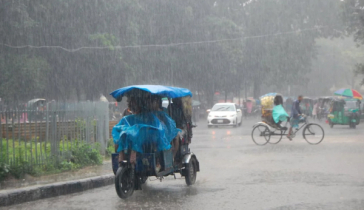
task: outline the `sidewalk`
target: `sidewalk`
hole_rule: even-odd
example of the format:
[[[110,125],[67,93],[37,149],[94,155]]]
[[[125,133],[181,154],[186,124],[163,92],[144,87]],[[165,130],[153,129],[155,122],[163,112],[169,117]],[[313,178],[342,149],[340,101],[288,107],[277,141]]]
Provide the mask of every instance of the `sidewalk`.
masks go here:
[[[111,166],[111,161],[106,161],[101,165],[88,167],[75,171],[63,172],[63,173],[48,175],[37,177],[27,176],[19,180],[15,179],[7,180],[1,183],[0,184],[0,206],[5,206],[17,204],[30,201],[62,195],[78,192],[111,184],[114,182],[114,175]]]

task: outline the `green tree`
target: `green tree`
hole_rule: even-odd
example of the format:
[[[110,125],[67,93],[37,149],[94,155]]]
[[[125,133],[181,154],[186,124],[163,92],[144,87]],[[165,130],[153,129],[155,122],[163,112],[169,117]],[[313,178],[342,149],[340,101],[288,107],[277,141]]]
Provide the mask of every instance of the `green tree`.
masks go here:
[[[39,98],[43,96],[45,92],[48,82],[46,79],[49,73],[49,66],[47,62],[42,58],[32,56],[26,55],[8,55],[4,58],[0,57],[1,78],[0,79],[0,97],[5,101],[9,101],[18,102],[35,98]]]
[[[362,0],[345,0],[343,8],[344,8],[343,16],[347,27],[347,31],[349,32],[349,35],[353,35],[355,40],[359,46],[364,44],[364,1]],[[355,71],[357,75],[364,75],[364,61],[360,61],[362,62],[356,64],[355,67]],[[360,84],[364,85],[364,78]]]

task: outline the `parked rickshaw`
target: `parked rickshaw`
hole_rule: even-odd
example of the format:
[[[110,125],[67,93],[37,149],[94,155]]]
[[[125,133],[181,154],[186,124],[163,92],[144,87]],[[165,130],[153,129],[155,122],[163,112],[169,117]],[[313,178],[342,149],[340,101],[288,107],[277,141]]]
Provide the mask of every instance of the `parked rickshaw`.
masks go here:
[[[180,173],[185,179],[187,185],[191,185],[195,184],[197,172],[200,171],[199,162],[195,154],[191,152],[189,147],[192,137],[192,127],[194,127],[191,120],[192,108],[191,100],[192,94],[188,89],[155,85],[140,85],[125,87],[114,91],[110,94],[119,102],[125,95],[128,99],[128,103],[137,103],[130,100],[136,101],[140,100],[142,106],[148,106],[148,101],[155,97],[160,97],[160,106],[165,111],[148,111],[123,117],[119,123],[113,129],[113,134],[114,142],[119,142],[117,153],[112,154],[112,161],[113,171],[115,175],[115,188],[117,193],[120,198],[124,199],[132,195],[135,190],[141,190],[142,184],[144,184],[148,177],[154,176],[162,181],[163,177]],[[172,140],[167,138],[174,130],[180,128],[185,132],[179,133],[176,137],[172,136]],[[168,105],[162,104],[162,97],[168,98]],[[177,137],[178,140],[178,149],[174,150],[175,146],[173,144]],[[133,151],[137,151],[135,164],[132,158]],[[123,160],[119,163],[119,154],[123,154]],[[180,113],[180,118],[176,120],[175,113]],[[166,121],[161,120],[160,116],[164,116]],[[120,127],[121,132],[117,133]],[[122,145],[121,152],[119,150]]]
[[[253,125],[253,129],[251,134],[253,142],[258,145],[266,145],[267,143],[276,144],[280,142],[283,136],[287,136],[288,132],[287,126],[281,126],[276,124],[273,119],[273,115],[274,103],[275,97],[280,94],[274,93],[271,93],[261,96],[261,105],[262,121],[257,123]],[[305,117],[300,121],[301,125],[298,129],[294,129],[293,133],[289,137],[294,138],[298,131],[302,129],[303,138],[310,144],[319,144],[324,138],[324,132],[323,128],[319,125],[315,123],[309,123]]]
[[[331,100],[335,97],[329,96],[325,97],[320,97],[318,100],[318,108],[317,119],[319,120],[323,119],[327,119],[328,113],[329,115],[330,104]]]
[[[256,105],[256,100],[252,97],[248,97],[246,100],[245,107],[244,107],[246,112],[246,116],[250,116],[254,115],[254,109]]]
[[[356,128],[356,127],[360,122],[360,101],[356,99],[338,98],[333,98],[330,104],[330,112],[328,116],[329,126],[333,129],[334,125],[349,125],[350,128]]]
[[[314,106],[313,101],[314,100],[308,97],[303,97],[302,102],[301,100],[300,106],[302,113],[307,116],[312,116],[313,104]]]
[[[294,101],[293,98],[289,97],[284,97],[284,107],[287,112],[290,112]]]
[[[44,118],[44,112],[42,112],[46,110],[46,99],[38,98],[37,99],[33,99],[27,102],[26,106],[28,113],[28,120],[30,121],[39,120],[43,120]]]

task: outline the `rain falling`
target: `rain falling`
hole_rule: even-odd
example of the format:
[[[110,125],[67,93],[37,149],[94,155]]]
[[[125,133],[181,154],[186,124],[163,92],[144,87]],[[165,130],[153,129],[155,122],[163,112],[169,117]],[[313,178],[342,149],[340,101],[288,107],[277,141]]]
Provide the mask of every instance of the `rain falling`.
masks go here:
[[[362,166],[364,144],[364,0],[97,0],[0,0],[0,209],[200,209],[362,209],[364,205],[364,170]]]

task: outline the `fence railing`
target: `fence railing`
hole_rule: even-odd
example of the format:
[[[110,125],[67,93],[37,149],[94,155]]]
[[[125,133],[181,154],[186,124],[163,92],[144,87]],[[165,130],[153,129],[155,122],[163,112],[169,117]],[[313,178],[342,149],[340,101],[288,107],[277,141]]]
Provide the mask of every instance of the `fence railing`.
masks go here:
[[[108,103],[102,102],[81,102],[72,104],[48,104],[40,109],[26,110],[0,111],[0,162],[4,162],[11,165],[20,163],[24,161],[32,164],[40,165],[44,164],[48,161],[52,161],[61,157],[67,159],[70,155],[70,151],[78,146],[80,141],[92,144],[97,142],[100,146],[100,152],[104,153],[109,137],[109,122]]]

